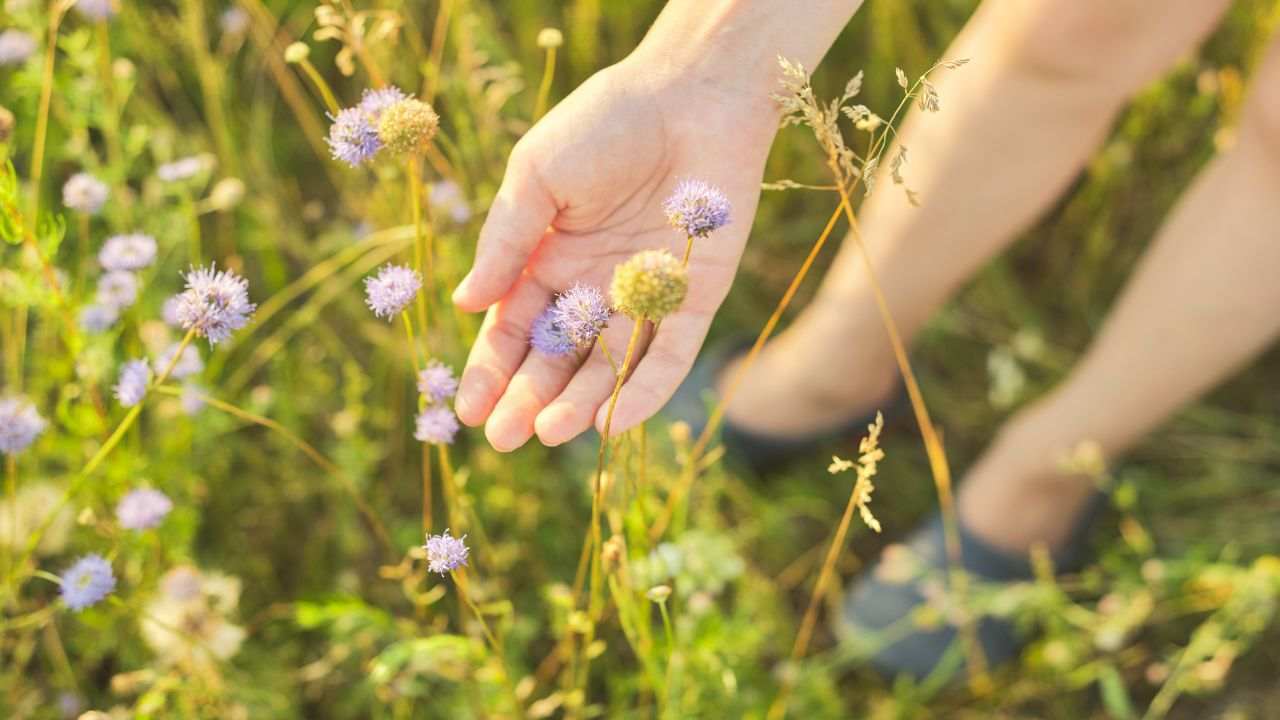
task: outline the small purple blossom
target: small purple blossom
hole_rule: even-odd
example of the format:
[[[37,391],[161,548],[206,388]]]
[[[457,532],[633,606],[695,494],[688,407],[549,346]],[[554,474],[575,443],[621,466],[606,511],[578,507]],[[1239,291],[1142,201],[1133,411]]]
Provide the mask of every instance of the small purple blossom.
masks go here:
[[[162,181],[168,183],[174,183],[194,177],[203,171],[212,167],[214,161],[211,155],[197,155],[182,158],[159,166],[156,171],[156,176]]]
[[[460,224],[468,222],[472,216],[472,211],[458,184],[449,180],[441,180],[430,185],[430,196],[432,207],[438,211],[442,210],[446,211],[453,222]]]
[[[63,186],[62,194],[63,204],[70,209],[89,215],[95,215],[99,213],[107,200],[109,190],[106,184],[89,174],[81,172],[71,176]]]
[[[117,11],[115,0],[77,0],[75,7],[79,13],[89,19],[98,21],[110,19]]]
[[[198,374],[204,370],[204,363],[197,348],[193,345],[188,345],[182,352],[170,373],[170,377],[177,379],[185,379]],[[181,343],[174,343],[157,357],[155,365],[162,372],[173,360]]]
[[[96,295],[96,299],[99,304],[111,306],[118,310],[132,306],[136,301],[138,294],[138,279],[133,273],[126,271],[111,271],[100,277]]]
[[[161,315],[163,322],[172,327],[176,328],[181,327],[181,321],[179,317],[178,312],[181,302],[180,296],[175,295],[166,299],[162,306]]]
[[[377,317],[390,320],[405,309],[412,302],[422,285],[422,279],[417,272],[405,266],[389,265],[383,267],[376,276],[365,279],[367,304]]]
[[[565,355],[574,351],[575,346],[558,323],[556,309],[554,303],[546,308],[535,320],[530,330],[530,344],[536,350],[545,354],[553,356]]]
[[[133,407],[142,401],[146,394],[150,383],[152,373],[148,362],[144,359],[137,359],[126,363],[119,374],[118,381],[114,388],[114,394],[118,401],[125,407]]]
[[[0,398],[0,453],[7,455],[14,455],[26,449],[45,430],[47,423],[40,415],[32,403],[21,397]]]
[[[677,229],[682,230],[687,236],[703,238],[729,222],[731,210],[730,202],[720,190],[709,184],[699,180],[687,179],[678,183],[673,193],[663,204],[663,209],[670,224]]]
[[[554,303],[556,322],[566,336],[577,347],[586,347],[591,345],[599,334],[607,325],[611,315],[611,311],[601,291],[595,287],[577,283],[558,297]]]
[[[194,416],[204,409],[206,404],[204,396],[204,389],[197,384],[188,382],[183,385],[179,399],[180,405],[184,413],[189,416]]]
[[[246,326],[256,306],[249,302],[246,280],[231,270],[218,271],[215,264],[205,268],[193,268],[185,275],[186,289],[178,295],[176,314],[179,324],[183,329],[196,331],[197,335],[207,338],[211,346],[228,339],[234,331]]]
[[[111,305],[96,303],[84,307],[81,311],[79,317],[79,324],[81,328],[90,333],[101,333],[111,328],[117,321],[119,317],[119,309]]]
[[[78,612],[101,601],[116,588],[116,581],[109,562],[99,554],[89,554],[79,559],[61,575],[61,595],[68,608]]]
[[[421,442],[432,444],[451,444],[460,428],[460,424],[453,411],[448,407],[441,405],[430,405],[421,411],[417,417],[414,438]]]
[[[440,402],[455,395],[458,388],[458,381],[450,367],[437,360],[433,359],[427,363],[426,367],[419,372],[417,386],[420,393],[433,403]]]
[[[0,33],[0,66],[21,64],[26,61],[35,51],[37,47],[37,43],[34,37],[27,33],[15,28],[9,28]]]
[[[222,33],[229,35],[241,35],[248,29],[251,19],[247,11],[241,7],[236,6],[230,8],[223,12],[219,18],[219,26]]]
[[[327,141],[334,159],[342,161],[353,167],[358,167],[371,160],[381,147],[382,143],[378,136],[376,122],[372,120],[370,114],[359,108],[342,109],[336,116],[330,116],[332,123]]]
[[[140,488],[131,491],[123,497],[116,507],[117,520],[123,528],[133,530],[142,530],[156,527],[173,508],[173,503],[163,492],[149,488]]]
[[[107,271],[136,271],[149,266],[155,261],[157,253],[157,243],[154,237],[140,233],[114,235],[107,239],[99,253],[98,258],[100,265]]]
[[[408,98],[402,90],[392,85],[381,88],[371,89],[364,89],[358,109],[369,115],[375,125],[384,110],[393,105]]]
[[[445,575],[461,567],[467,566],[469,550],[465,543],[466,535],[459,538],[454,538],[446,527],[444,532],[438,535],[427,535],[425,547],[427,553],[428,571]]]

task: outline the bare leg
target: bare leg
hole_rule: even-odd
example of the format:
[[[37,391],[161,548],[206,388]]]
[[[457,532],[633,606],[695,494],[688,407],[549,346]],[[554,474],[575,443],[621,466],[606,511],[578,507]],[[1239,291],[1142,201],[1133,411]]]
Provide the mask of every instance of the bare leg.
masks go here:
[[[901,141],[912,150],[908,181],[923,196],[923,207],[912,207],[885,181],[862,209],[862,225],[894,314],[907,335],[916,331],[956,288],[1038,216],[1080,170],[1126,99],[1208,32],[1230,0],[1172,0],[1155,7],[1145,0],[986,0],[946,54],[947,58],[972,57],[966,68],[936,76],[944,108],[937,114],[916,114],[905,125]],[[873,407],[892,389],[897,371],[855,248],[846,242],[814,303],[762,354],[728,413],[734,423],[765,434],[796,435],[833,426]],[[832,363],[823,348],[850,348],[850,363]]]
[[[1048,397],[1016,416],[971,471],[960,497],[960,515],[979,536],[1007,549],[1022,550],[1035,541],[1057,542],[1069,531],[1073,512],[1088,494],[1090,481],[1064,476],[1056,460],[1082,441],[1095,441],[1109,455],[1122,451],[1182,406],[1232,373],[1270,343],[1280,331],[1280,241],[1275,233],[1280,221],[1280,41],[1273,41],[1246,105],[1238,134],[1238,146],[1215,159],[1202,173],[1161,230],[1088,353],[1066,381]]]

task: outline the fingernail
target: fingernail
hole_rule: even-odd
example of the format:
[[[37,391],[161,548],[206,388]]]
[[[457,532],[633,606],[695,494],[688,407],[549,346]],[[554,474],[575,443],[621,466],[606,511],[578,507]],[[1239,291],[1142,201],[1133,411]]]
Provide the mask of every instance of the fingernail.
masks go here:
[[[458,303],[460,297],[464,297],[467,292],[472,276],[470,272],[468,275],[463,278],[455,288],[451,296],[454,303]]]

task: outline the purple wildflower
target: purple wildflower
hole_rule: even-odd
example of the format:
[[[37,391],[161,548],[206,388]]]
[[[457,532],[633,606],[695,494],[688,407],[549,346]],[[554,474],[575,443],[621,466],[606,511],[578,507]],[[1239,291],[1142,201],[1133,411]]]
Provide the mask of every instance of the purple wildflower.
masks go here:
[[[133,407],[142,401],[146,395],[152,374],[148,362],[144,359],[137,359],[126,363],[119,374],[118,381],[114,388],[114,394],[118,401],[125,407]]]
[[[455,395],[458,388],[458,382],[451,367],[433,359],[427,363],[426,367],[418,373],[418,389],[420,393],[433,403],[442,401]]]
[[[15,65],[25,62],[35,51],[37,47],[37,42],[31,35],[15,28],[9,28],[0,33],[0,66],[9,65]]]
[[[46,427],[47,423],[40,415],[32,403],[21,397],[0,398],[0,453],[7,455],[14,455],[30,446]]]
[[[89,554],[79,559],[61,575],[61,595],[68,608],[78,612],[101,601],[116,588],[116,581],[109,562],[99,554]]]
[[[336,116],[330,116],[332,123],[327,141],[334,159],[340,160],[354,167],[359,167],[373,158],[382,145],[377,132],[376,122],[371,119],[370,114],[358,108],[341,109]]]
[[[611,315],[611,311],[601,291],[593,286],[577,283],[558,297],[555,302],[555,321],[568,339],[578,347],[588,347],[607,325]]]
[[[119,317],[119,309],[111,305],[95,303],[87,306],[82,309],[79,316],[79,324],[81,328],[90,333],[101,333],[111,328],[117,321]]]
[[[97,21],[106,20],[113,16],[116,12],[115,0],[77,0],[75,7],[79,13],[89,19]]]
[[[198,349],[192,345],[188,345],[183,351],[170,373],[170,377],[177,379],[184,379],[201,373],[204,369],[204,364]],[[179,347],[181,343],[174,343],[157,357],[155,366],[162,371],[173,361]]]
[[[357,108],[369,116],[375,128],[383,110],[407,98],[406,94],[396,86],[388,86],[383,88],[371,89],[365,89],[362,94],[361,100]]]
[[[199,413],[206,405],[203,388],[196,384],[188,382],[183,385],[181,394],[179,398],[180,405],[184,413],[189,416],[193,416]]]
[[[116,516],[122,528],[133,530],[142,530],[156,527],[173,508],[173,503],[163,492],[149,488],[141,488],[131,491],[123,497],[116,507]]]
[[[530,344],[536,350],[548,355],[556,356],[570,354],[575,348],[574,343],[570,340],[557,321],[557,312],[554,304],[547,307],[535,320],[531,328],[530,337]]]
[[[446,527],[444,532],[438,535],[428,535],[425,544],[429,571],[444,575],[467,565],[469,552],[465,543],[466,535],[459,538],[454,538]]]
[[[663,208],[669,222],[675,228],[683,231],[687,236],[703,238],[730,221],[731,203],[720,190],[700,180],[685,179],[678,183],[673,193],[663,204]]]
[[[218,271],[215,264],[207,268],[193,268],[185,275],[186,289],[179,295],[176,313],[179,324],[183,329],[194,331],[214,345],[229,338],[232,332],[246,326],[256,306],[248,301],[247,281],[231,270]]]
[[[460,187],[454,181],[443,180],[430,184],[430,196],[433,209],[446,211],[453,222],[461,224],[468,222],[472,216],[472,211]]]
[[[251,19],[247,11],[241,7],[236,6],[228,9],[222,13],[219,19],[219,26],[222,33],[229,35],[242,35],[249,27]]]
[[[176,295],[166,299],[162,306],[161,315],[163,321],[168,325],[176,328],[181,326],[181,321],[178,314],[178,310],[181,304],[181,297]]]
[[[414,436],[420,442],[432,444],[451,444],[460,428],[459,422],[451,409],[442,405],[431,405],[422,410],[416,419],[416,426]]]
[[[107,271],[136,271],[149,266],[155,261],[157,253],[157,243],[154,237],[140,233],[114,235],[107,239],[98,255],[100,265]]]
[[[97,290],[96,299],[99,304],[111,306],[119,310],[132,306],[136,301],[138,293],[138,279],[133,273],[126,271],[113,271],[105,274],[100,278]]]
[[[71,176],[63,186],[62,194],[63,204],[73,210],[90,215],[95,215],[100,212],[108,197],[109,190],[106,184],[89,174],[81,172]]]
[[[397,314],[403,311],[413,300],[421,287],[422,279],[416,271],[404,266],[389,265],[383,267],[376,276],[365,279],[367,303],[376,316],[390,320]]]

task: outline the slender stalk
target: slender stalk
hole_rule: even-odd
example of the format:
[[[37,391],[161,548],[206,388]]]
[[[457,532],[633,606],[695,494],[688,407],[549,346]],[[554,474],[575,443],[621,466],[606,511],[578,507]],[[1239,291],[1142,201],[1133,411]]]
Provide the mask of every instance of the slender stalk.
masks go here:
[[[764,345],[771,336],[834,229],[843,209],[838,207],[833,213],[751,348],[736,370],[729,377],[724,391],[720,396],[710,415],[707,424],[693,446],[677,483],[669,495],[664,509],[648,533],[652,542],[657,540],[668,527],[679,504],[690,489],[698,474],[698,463],[723,420],[725,409],[735,396],[745,378],[746,373],[756,360]]]
[[[388,552],[393,552],[394,546],[385,528],[360,494],[354,483],[341,468],[327,458],[317,449],[276,421],[251,412],[203,393],[196,393],[197,397],[206,404],[247,422],[261,426],[278,434],[318,465],[336,477],[341,483],[356,504],[358,509],[365,517]],[[160,386],[155,391],[168,395],[175,396],[194,391],[168,386]]]
[[[419,372],[422,368],[422,363],[411,320],[407,310],[401,312],[401,316],[412,356],[412,360],[415,372]]]
[[[660,716],[665,717],[671,716],[671,687],[673,683],[673,660],[675,653],[675,644],[673,628],[669,613],[666,606],[666,599],[657,602],[663,622],[665,636],[668,654],[667,663],[664,679],[663,695],[660,701],[661,707]]]
[[[416,296],[416,304],[419,324],[425,337],[428,327],[428,296],[432,293],[433,283],[433,263],[428,245],[428,241],[423,232],[422,214],[421,181],[418,155],[412,154],[406,162],[408,176],[412,223],[414,227],[414,241],[413,252],[415,268],[423,280],[423,288]]]
[[[524,709],[512,681],[512,676],[503,645],[491,629],[483,614],[473,601],[467,588],[466,574],[461,570],[455,570],[451,573],[465,605],[470,609],[480,625],[483,633],[490,646],[498,657],[503,669],[503,683],[512,698],[514,711],[519,718],[525,718]]]
[[[430,531],[432,511],[432,471],[429,447],[422,443],[421,454],[422,502],[422,528],[424,533]],[[414,368],[416,373],[421,371],[422,363],[409,314],[407,310],[401,312],[401,316],[413,359]],[[419,410],[425,401],[420,395],[419,400]]]
[[[460,518],[457,512],[458,508],[458,501],[456,493],[455,475],[449,454],[448,445],[442,443],[437,445],[438,451],[438,457],[441,467],[441,483],[444,490],[443,494],[446,505],[445,512],[451,527],[457,528],[461,527]],[[480,530],[477,524],[475,530]]]
[[[850,225],[850,234],[859,252],[883,324],[889,337],[892,349],[919,427],[939,497],[944,530],[944,540],[951,570],[949,574],[952,588],[963,603],[967,593],[967,576],[961,565],[961,549],[953,497],[951,472],[941,440],[931,419],[901,337],[888,305],[864,242],[846,188],[840,183],[841,207]],[[975,690],[984,690],[989,683],[985,657],[978,642],[974,622],[969,613],[965,613],[965,619],[960,628],[968,659],[970,683]],[[839,172],[833,162],[833,172]]]
[[[336,116],[341,109],[333,92],[327,82],[308,59],[304,58],[298,62],[309,79],[320,94],[329,114]]]
[[[439,89],[444,49],[447,38],[447,32],[453,4],[453,0],[442,0],[436,18],[432,33],[432,38],[429,56],[428,75],[424,82],[425,86],[423,94],[429,104],[433,101]]]
[[[9,536],[5,551],[5,579],[10,578],[12,573],[15,549],[18,541],[18,514],[16,493],[17,483],[17,465],[16,456],[12,454],[6,454],[5,459],[6,473],[6,494],[9,505]]]
[[[682,259],[682,264],[687,268],[689,261],[694,241],[694,235],[688,235],[686,245]]]
[[[533,112],[532,120],[537,122],[546,112],[556,67],[557,47],[551,46],[546,49],[544,68]]]

